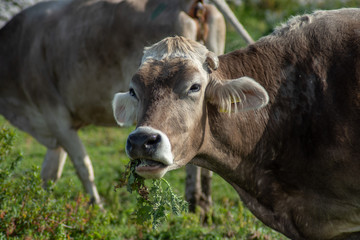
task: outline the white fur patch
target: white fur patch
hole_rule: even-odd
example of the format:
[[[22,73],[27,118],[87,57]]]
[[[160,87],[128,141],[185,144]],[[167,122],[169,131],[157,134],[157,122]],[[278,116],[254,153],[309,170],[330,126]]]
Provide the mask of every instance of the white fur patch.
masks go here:
[[[137,107],[138,103],[136,99],[134,97],[130,96],[129,92],[124,92],[126,93],[118,93],[114,95],[112,106],[113,108],[114,117],[117,123],[121,126],[130,126],[134,124],[135,124],[136,120],[137,112]]]

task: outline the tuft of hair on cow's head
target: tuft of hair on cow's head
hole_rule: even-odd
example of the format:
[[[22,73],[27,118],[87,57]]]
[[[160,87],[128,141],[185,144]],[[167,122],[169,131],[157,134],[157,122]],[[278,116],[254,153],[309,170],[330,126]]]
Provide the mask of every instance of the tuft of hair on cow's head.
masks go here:
[[[219,60],[215,53],[210,51],[203,45],[195,41],[179,36],[174,37],[169,37],[162,40],[156,43],[149,47],[145,47],[144,54],[141,62],[141,66],[146,62],[153,60],[166,60],[176,58],[188,59],[196,63],[200,68],[200,66],[204,69],[209,73],[210,73],[218,68]]]

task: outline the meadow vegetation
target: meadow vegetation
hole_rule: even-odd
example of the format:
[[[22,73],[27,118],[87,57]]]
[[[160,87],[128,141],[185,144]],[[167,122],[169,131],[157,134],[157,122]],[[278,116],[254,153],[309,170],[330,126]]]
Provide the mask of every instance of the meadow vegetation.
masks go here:
[[[97,206],[89,206],[81,184],[70,161],[66,162],[62,178],[55,184],[50,184],[47,190],[43,190],[40,175],[40,168],[46,149],[35,141],[31,136],[14,128],[1,117],[0,124],[0,239],[286,239],[279,234],[265,227],[242,205],[238,196],[231,186],[215,174],[213,182],[213,193],[214,207],[210,213],[207,224],[203,226],[197,213],[187,213],[178,216],[170,213],[166,215],[167,221],[154,230],[151,222],[141,223],[134,213],[137,207],[137,194],[131,194],[124,188],[114,190],[128,162],[124,149],[126,138],[131,129],[89,127],[80,131],[80,135],[84,142],[92,159],[95,171],[96,183],[104,202],[105,211],[101,211]],[[184,169],[169,172],[165,177],[176,194],[180,196],[184,196],[185,173]]]
[[[129,161],[124,151],[127,136],[134,128],[106,128],[90,126],[80,130],[80,136],[86,147],[94,166],[97,186],[104,203],[104,211],[95,206],[89,206],[87,197],[71,163],[68,159],[61,178],[56,184],[50,183],[47,190],[43,190],[40,175],[40,169],[46,149],[30,136],[11,126],[4,118],[0,116],[0,239],[146,239],[252,239],[275,240],[286,239],[284,236],[266,227],[251,214],[243,205],[234,189],[214,173],[212,188],[214,205],[209,215],[207,223],[202,226],[199,213],[186,213],[178,216],[170,213],[166,214],[166,223],[159,225],[155,231],[151,222],[139,222],[135,212],[137,194],[131,194],[124,188],[114,190]],[[241,6],[230,5],[236,14],[255,40],[271,32],[273,27],[292,15],[309,12],[317,8],[328,9],[349,6],[357,6],[357,1],[320,1],[319,6],[310,0],[308,4],[302,5],[294,0],[244,0]],[[183,168],[168,173],[165,177],[177,195],[184,196],[185,172]],[[226,52],[246,45],[230,26],[227,35],[227,41]]]

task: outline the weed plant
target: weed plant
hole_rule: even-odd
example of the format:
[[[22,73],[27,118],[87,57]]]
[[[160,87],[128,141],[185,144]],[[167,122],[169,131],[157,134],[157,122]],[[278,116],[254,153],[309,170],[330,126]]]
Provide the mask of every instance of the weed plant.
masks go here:
[[[0,132],[0,239],[67,239],[71,238],[82,239],[105,239],[107,233],[96,227],[100,224],[105,224],[109,221],[109,217],[100,211],[98,207],[89,205],[89,199],[80,193],[76,198],[69,201],[71,195],[71,191],[64,191],[62,198],[56,198],[53,193],[54,183],[49,183],[46,190],[42,187],[42,181],[39,175],[39,167],[34,165],[29,169],[24,170],[21,174],[15,174],[16,167],[22,162],[23,158],[22,154],[17,154],[12,151],[14,146],[14,140],[16,136],[14,130],[6,128],[2,128]]]
[[[164,178],[149,180],[146,182],[152,181],[152,184],[150,188],[145,184],[145,179],[137,174],[135,168],[139,161],[129,161],[126,168],[125,172],[119,182],[119,185],[115,187],[115,189],[126,186],[128,193],[137,193],[137,201],[136,208],[134,212],[136,216],[136,224],[145,224],[150,222],[152,226],[153,230],[157,230],[160,225],[166,220],[168,213],[179,215],[188,211],[188,204],[185,200],[174,193],[169,183]],[[162,186],[165,185],[165,188]]]

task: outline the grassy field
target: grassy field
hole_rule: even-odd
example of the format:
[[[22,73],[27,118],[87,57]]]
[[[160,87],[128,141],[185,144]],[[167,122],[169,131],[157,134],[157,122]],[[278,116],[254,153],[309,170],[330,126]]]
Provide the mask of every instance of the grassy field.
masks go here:
[[[251,214],[242,204],[237,194],[231,186],[214,173],[212,192],[214,204],[208,223],[204,226],[200,223],[199,214],[185,214],[178,216],[169,214],[167,221],[157,230],[153,230],[150,224],[136,224],[133,213],[136,205],[136,195],[128,193],[125,189],[114,190],[119,178],[123,172],[128,161],[124,149],[127,136],[133,129],[105,128],[91,126],[81,130],[80,135],[92,160],[95,171],[95,179],[99,192],[103,199],[105,211],[101,211],[96,207],[88,207],[86,197],[71,162],[67,160],[62,177],[50,191],[43,191],[39,179],[40,169],[46,149],[27,134],[12,127],[4,118],[0,116],[0,130],[4,128],[16,133],[13,150],[2,157],[0,148],[0,239],[143,239],[271,239],[278,240],[287,238],[266,227]],[[233,8],[240,20],[248,30],[255,40],[270,32],[273,26],[283,21],[291,15],[307,12],[317,8],[326,9],[358,5],[357,1],[325,1],[328,5],[315,5],[310,2],[307,6],[300,6],[290,0],[264,1],[249,1],[241,7]],[[165,177],[178,195],[183,196],[184,192],[185,172],[183,168],[168,173]],[[245,44],[230,27],[227,33],[226,53]],[[16,158],[18,152],[22,153],[23,159],[14,170],[5,171]]]
[[[130,194],[124,189],[118,189],[115,193],[114,188],[128,161],[124,149],[126,138],[131,129],[88,127],[80,131],[80,136],[86,146],[95,170],[96,184],[105,204],[105,212],[95,211],[99,215],[95,221],[100,221],[94,226],[89,226],[88,232],[81,233],[81,231],[68,236],[77,239],[87,239],[86,234],[92,235],[94,231],[99,234],[92,239],[286,239],[269,229],[253,217],[251,213],[243,206],[237,194],[230,185],[215,174],[212,187],[214,204],[212,215],[206,227],[200,223],[199,214],[186,214],[179,216],[168,215],[168,221],[162,225],[159,229],[154,231],[149,224],[136,224],[132,215],[135,208],[136,199],[135,194]],[[46,149],[27,134],[13,128],[5,119],[0,117],[0,128],[13,129],[16,133],[14,152],[22,152],[23,159],[15,170],[12,181],[22,175],[29,174],[29,168],[39,175],[42,162]],[[76,202],[83,191],[81,184],[69,159],[65,165],[63,175],[54,187],[53,191],[54,201],[58,201],[60,205],[64,203]],[[184,188],[185,172],[183,168],[168,173],[165,178],[169,181],[174,191],[180,196],[184,196]],[[0,162],[2,167],[8,163]],[[17,236],[21,239],[25,236]],[[19,184],[28,184],[23,182]]]

